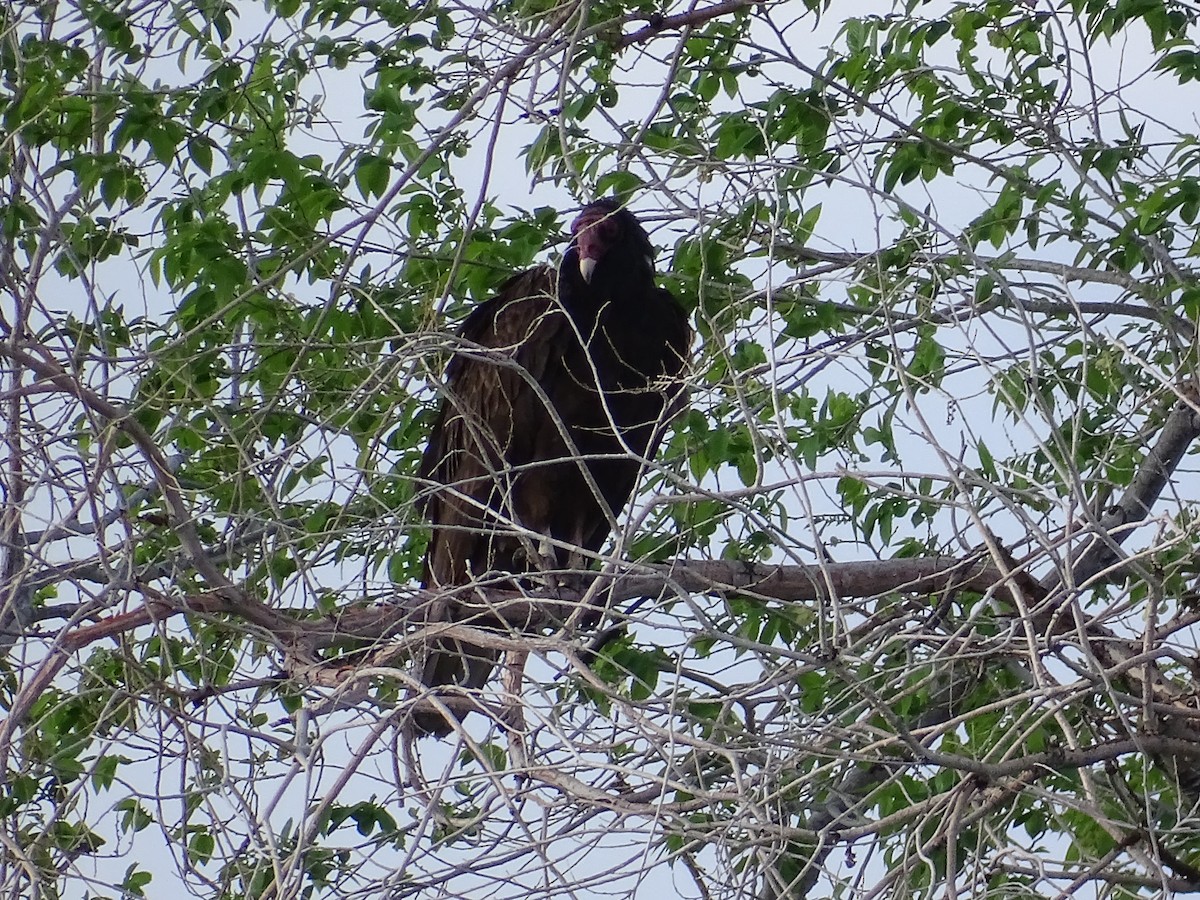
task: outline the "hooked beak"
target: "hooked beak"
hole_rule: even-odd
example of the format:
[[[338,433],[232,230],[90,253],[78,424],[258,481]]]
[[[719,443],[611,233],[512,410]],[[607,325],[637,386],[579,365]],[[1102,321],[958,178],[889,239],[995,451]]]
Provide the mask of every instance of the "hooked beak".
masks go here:
[[[580,256],[579,262],[579,269],[582,277],[585,282],[590,284],[597,262],[595,259]]]

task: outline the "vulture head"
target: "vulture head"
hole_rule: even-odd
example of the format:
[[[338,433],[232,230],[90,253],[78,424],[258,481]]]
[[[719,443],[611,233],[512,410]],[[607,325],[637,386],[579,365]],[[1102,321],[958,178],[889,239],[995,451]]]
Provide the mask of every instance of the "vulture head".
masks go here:
[[[572,240],[564,257],[560,271],[560,281],[607,299],[614,299],[654,281],[654,249],[647,234],[634,215],[613,199],[607,198],[590,203],[571,224]]]

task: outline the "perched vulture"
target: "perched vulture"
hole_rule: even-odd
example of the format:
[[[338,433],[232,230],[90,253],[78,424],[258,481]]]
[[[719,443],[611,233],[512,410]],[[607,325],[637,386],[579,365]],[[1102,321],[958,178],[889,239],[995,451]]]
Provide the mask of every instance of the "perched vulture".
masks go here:
[[[588,205],[572,224],[572,237],[557,273],[545,265],[509,278],[496,296],[476,307],[460,327],[458,345],[443,379],[443,398],[418,474],[432,486],[422,504],[433,531],[425,560],[424,585],[433,589],[484,581],[505,584],[504,575],[580,568],[612,532],[646,460],[654,456],[666,421],[683,406],[683,375],[692,335],[683,309],[668,291],[656,286],[651,240],[632,213],[606,198]],[[432,641],[420,677],[426,687],[482,688],[497,662],[498,651],[443,637]],[[445,735],[452,727],[438,711],[421,712],[414,719],[419,732]],[[436,622],[471,621],[472,611],[451,598],[432,618]]]

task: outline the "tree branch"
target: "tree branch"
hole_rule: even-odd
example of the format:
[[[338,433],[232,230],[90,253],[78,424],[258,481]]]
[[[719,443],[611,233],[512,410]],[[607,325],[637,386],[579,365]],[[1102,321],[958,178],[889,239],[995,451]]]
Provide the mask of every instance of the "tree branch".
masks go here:
[[[1146,456],[1122,498],[1102,517],[1096,528],[1093,540],[1073,553],[1068,570],[1075,585],[1080,585],[1118,562],[1118,549],[1134,531],[1133,527],[1148,518],[1156,502],[1190,447],[1200,436],[1200,410],[1196,388],[1192,387],[1169,415],[1155,443]],[[1046,586],[1051,589],[1061,584],[1062,576],[1056,574]]]
[[[60,636],[60,645],[71,651],[175,615],[187,613],[222,614],[248,619],[274,636],[281,649],[301,644],[315,650],[346,641],[380,642],[394,638],[423,623],[428,607],[454,596],[467,608],[479,611],[469,622],[473,628],[535,629],[564,620],[581,605],[602,598],[608,603],[680,592],[695,594],[740,594],[783,602],[808,602],[826,597],[867,598],[896,592],[917,595],[937,594],[950,590],[968,590],[985,593],[1029,576],[1006,576],[987,561],[944,557],[830,563],[824,566],[784,566],[701,560],[680,560],[670,564],[638,567],[635,573],[582,575],[580,588],[526,593],[476,584],[445,591],[414,589],[398,602],[380,606],[348,606],[322,619],[304,619],[301,614],[279,611],[254,603],[254,617],[246,616],[246,604],[231,601],[220,592],[198,594],[176,603],[139,584],[138,588],[154,595],[143,607],[74,629]]]
[[[636,31],[623,35],[614,42],[617,49],[624,49],[632,45],[646,41],[665,31],[703,24],[718,17],[750,8],[756,4],[756,0],[726,0],[712,5],[669,16],[656,15],[648,17],[649,23]]]
[[[1197,390],[1192,386],[1169,415],[1157,439],[1119,502],[1099,521],[1094,539],[1071,555],[1071,562],[1036,586],[1030,596],[1046,596],[1066,583],[1068,572],[1073,585],[1081,585],[1118,562],[1117,550],[1138,524],[1146,519],[1191,444],[1200,437],[1200,414],[1197,410]],[[889,770],[881,764],[853,769],[830,792],[830,799],[811,813],[805,825],[822,836],[795,891],[800,897],[815,884],[823,861],[837,843],[837,825],[888,776]],[[1126,665],[1138,653],[1132,641],[1118,640],[1109,630],[1092,624],[1080,638],[1108,671]],[[975,676],[964,685],[961,679],[950,678],[919,718],[918,728],[944,723],[953,715],[954,702],[975,684]],[[1167,720],[1173,754],[1186,750],[1193,757],[1200,739],[1185,721]],[[1150,680],[1152,695],[1174,695],[1165,679],[1149,661],[1132,677]],[[1145,752],[1149,735],[1139,735],[1134,747]],[[1062,602],[1041,612],[1038,619],[1044,623]],[[1180,772],[1194,771],[1194,766],[1179,766]],[[1062,623],[1058,630],[1067,629],[1071,623]]]
[[[149,464],[169,509],[174,530],[191,558],[192,566],[215,588],[233,589],[232,583],[211,562],[196,531],[180,488],[169,463],[150,435],[128,412],[85,386],[50,358],[41,358],[17,346],[0,346],[0,353],[31,370],[43,381],[74,397],[87,408],[105,420],[111,426],[125,433],[138,448]]]

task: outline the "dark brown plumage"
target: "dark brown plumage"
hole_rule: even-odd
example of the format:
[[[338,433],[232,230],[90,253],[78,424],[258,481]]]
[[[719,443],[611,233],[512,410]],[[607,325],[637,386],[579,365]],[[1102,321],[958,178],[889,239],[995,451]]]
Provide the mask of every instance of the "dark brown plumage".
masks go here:
[[[557,273],[545,266],[518,273],[468,316],[459,331],[460,343],[445,373],[444,396],[419,472],[420,478],[444,486],[430,491],[422,506],[434,529],[425,560],[425,585],[430,588],[464,585],[491,575],[577,569],[603,545],[632,493],[644,460],[654,456],[666,421],[683,405],[682,377],[691,337],[684,311],[669,292],[655,285],[652,244],[635,217],[610,199],[589,204],[572,225],[572,239]],[[441,638],[430,647],[420,678],[427,687],[482,688],[499,658],[495,650]],[[414,718],[418,731],[442,735],[452,727],[439,713],[422,711]],[[460,603],[449,599],[433,620],[462,622],[470,613]]]

